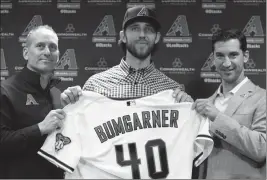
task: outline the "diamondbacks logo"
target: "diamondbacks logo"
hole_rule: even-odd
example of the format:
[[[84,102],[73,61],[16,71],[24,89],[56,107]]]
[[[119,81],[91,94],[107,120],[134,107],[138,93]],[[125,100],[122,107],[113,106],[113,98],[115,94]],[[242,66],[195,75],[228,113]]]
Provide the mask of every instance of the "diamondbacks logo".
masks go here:
[[[243,30],[243,32],[247,38],[247,42],[250,43],[260,43],[260,44],[264,43],[264,33],[262,25],[260,18],[260,16],[252,16],[248,22],[247,23]]]
[[[31,94],[27,94],[26,106],[27,105],[38,105],[40,104],[36,102],[36,101]]]
[[[24,44],[21,45],[24,46],[25,41],[26,43],[26,38],[28,34],[32,29],[41,25],[43,25],[42,19],[41,15],[35,15],[29,23],[22,34],[19,38],[19,42]]]
[[[141,10],[137,15],[138,16],[148,16],[149,13],[148,12],[147,8],[144,6]]]
[[[116,34],[115,27],[112,15],[106,15],[96,29],[93,34],[92,42],[95,43],[96,43],[96,47],[112,47],[112,44],[109,43],[115,43],[116,41]]]
[[[0,73],[1,77],[1,80],[4,80],[5,78],[5,77],[9,76],[9,72],[7,67],[5,58],[4,51],[5,50],[1,49],[1,65],[0,69],[1,67],[0,71],[1,75]]]
[[[190,46],[187,44],[192,42],[192,38],[190,33],[189,30],[187,20],[185,15],[179,15],[174,22],[166,34],[166,37],[163,38],[163,43],[166,43],[166,47],[170,47],[187,48]],[[179,43],[184,43],[182,44]]]
[[[64,146],[69,144],[71,143],[71,139],[69,137],[63,136],[61,133],[57,133],[56,135],[55,150],[57,152],[62,149],[63,149]]]
[[[211,53],[208,58],[205,62],[201,69],[201,73],[200,74],[201,78],[205,79],[204,80],[204,82],[209,83],[220,83],[221,81],[219,74],[216,71],[216,66],[215,68],[213,53]]]
[[[78,68],[75,54],[75,50],[73,49],[67,49],[66,51],[58,62],[58,64],[56,68],[55,74],[56,76],[60,76],[62,81],[73,81],[73,78],[63,78],[66,77],[73,77],[77,76],[78,72],[77,73]]]
[[[213,53],[211,53],[208,58],[205,62],[201,69],[203,71],[214,71],[215,65],[214,64]]]

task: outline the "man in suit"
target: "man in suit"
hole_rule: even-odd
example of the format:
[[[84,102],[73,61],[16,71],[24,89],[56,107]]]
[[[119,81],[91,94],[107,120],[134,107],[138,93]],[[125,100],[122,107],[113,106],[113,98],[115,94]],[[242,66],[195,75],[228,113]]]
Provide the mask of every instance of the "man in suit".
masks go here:
[[[246,38],[242,32],[238,30],[230,29],[228,30],[222,30],[213,35],[212,40],[212,49],[214,56],[214,64],[217,71],[220,75],[222,82],[217,91],[209,99],[197,99],[192,106],[196,111],[210,120],[210,131],[214,138],[215,145],[209,158],[200,166],[199,173],[199,178],[214,179],[256,179],[254,178],[266,179],[266,126],[266,90],[257,86],[244,75],[244,64],[249,60],[249,52],[247,46]]]

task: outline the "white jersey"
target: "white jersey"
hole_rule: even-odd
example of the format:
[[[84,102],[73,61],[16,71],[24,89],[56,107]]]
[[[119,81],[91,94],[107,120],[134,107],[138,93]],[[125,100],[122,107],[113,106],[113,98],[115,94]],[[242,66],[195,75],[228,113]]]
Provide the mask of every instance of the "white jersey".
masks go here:
[[[62,128],[48,136],[44,144],[38,153],[40,155],[59,167],[66,171],[65,178],[106,179],[114,178],[115,179],[121,178],[130,179],[136,178],[147,179],[153,178],[184,179],[190,179],[192,171],[193,161],[196,167],[209,155],[213,147],[213,143],[208,130],[209,125],[208,121],[191,109],[192,103],[174,103],[172,96],[172,90],[167,90],[151,96],[133,100],[113,100],[94,92],[84,92],[79,101],[64,108],[67,115]]]

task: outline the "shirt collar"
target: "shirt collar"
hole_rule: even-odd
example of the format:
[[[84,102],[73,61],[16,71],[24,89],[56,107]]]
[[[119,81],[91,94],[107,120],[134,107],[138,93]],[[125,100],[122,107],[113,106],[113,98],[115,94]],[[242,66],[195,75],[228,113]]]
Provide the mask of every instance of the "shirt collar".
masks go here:
[[[121,61],[119,65],[122,70],[127,74],[130,74],[135,72],[138,71],[146,73],[146,74],[152,72],[155,68],[154,62],[152,60],[151,62],[148,66],[144,68],[138,69],[133,68],[128,65],[125,60],[125,58],[124,56],[121,60]]]
[[[230,93],[234,95],[248,80],[248,79],[246,76],[245,79],[244,79],[232,89],[229,93]],[[217,95],[222,95],[222,85],[221,83],[217,91]]]
[[[28,83],[34,86],[39,88],[41,87],[40,83],[40,79],[41,75],[38,73],[31,70],[26,67],[28,66],[25,66],[22,70],[20,74],[19,73],[19,78],[21,78]],[[50,81],[47,86],[46,88],[50,89],[55,86],[60,82],[61,82],[60,78],[58,78],[53,75],[52,75],[50,79]]]

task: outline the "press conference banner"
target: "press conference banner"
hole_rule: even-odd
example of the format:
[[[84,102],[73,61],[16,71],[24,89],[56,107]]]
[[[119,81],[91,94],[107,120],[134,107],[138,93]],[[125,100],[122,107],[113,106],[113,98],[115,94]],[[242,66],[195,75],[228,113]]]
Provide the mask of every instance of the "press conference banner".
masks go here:
[[[211,37],[213,33],[222,28],[237,28],[242,30],[247,38],[250,55],[249,61],[245,65],[245,74],[255,83],[262,87],[266,88],[266,5],[266,0],[142,0],[52,0],[1,0],[1,25],[0,29],[1,47],[1,81],[22,70],[26,62],[23,58],[22,51],[26,37],[30,30],[37,26],[46,24],[52,26],[59,36],[60,60],[56,69],[55,74],[63,80],[59,87],[62,91],[70,86],[78,85],[83,86],[86,80],[92,75],[103,71],[119,63],[124,54],[117,44],[122,26],[123,17],[127,8],[137,5],[143,5],[156,8],[159,20],[162,25],[161,31],[161,39],[158,50],[153,57],[156,67],[172,79],[184,85],[186,91],[194,98],[208,97],[215,91],[221,81],[214,68],[211,50]]]

